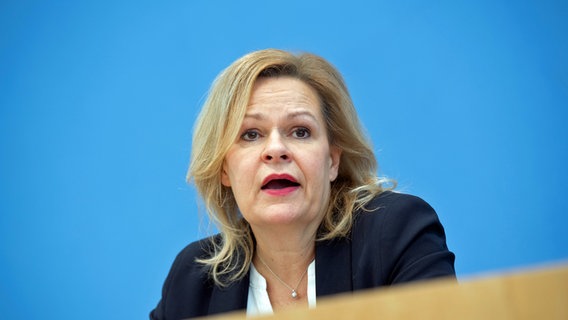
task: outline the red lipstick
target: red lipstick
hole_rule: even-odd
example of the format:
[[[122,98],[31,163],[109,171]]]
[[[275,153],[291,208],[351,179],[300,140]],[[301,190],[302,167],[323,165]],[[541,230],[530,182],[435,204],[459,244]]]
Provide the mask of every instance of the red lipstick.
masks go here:
[[[271,174],[264,179],[262,185],[261,189],[265,192],[271,195],[278,196],[283,196],[291,193],[298,189],[300,185],[294,177],[288,174]]]

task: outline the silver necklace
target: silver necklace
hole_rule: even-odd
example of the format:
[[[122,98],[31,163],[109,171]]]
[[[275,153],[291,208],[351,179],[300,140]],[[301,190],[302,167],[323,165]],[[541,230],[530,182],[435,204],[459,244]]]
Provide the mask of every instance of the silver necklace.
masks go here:
[[[308,266],[300,278],[300,279],[294,288],[290,286],[279,277],[266,263],[257,253],[257,255],[259,259],[262,263],[276,279],[280,282],[291,291],[291,297],[295,300],[298,296],[297,290],[302,280],[308,271],[309,265]]]

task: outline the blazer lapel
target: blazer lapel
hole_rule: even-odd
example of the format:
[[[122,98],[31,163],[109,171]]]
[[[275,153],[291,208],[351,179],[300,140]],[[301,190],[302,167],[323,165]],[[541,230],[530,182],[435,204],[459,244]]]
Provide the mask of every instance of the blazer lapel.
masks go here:
[[[237,282],[232,283],[229,287],[222,288],[214,286],[211,297],[209,307],[209,314],[214,314],[246,309],[247,305],[249,284],[249,277],[248,273],[244,278]]]
[[[316,243],[316,295],[317,297],[352,291],[353,286],[352,281],[351,258],[351,245],[348,239],[342,238],[329,241],[321,241]]]

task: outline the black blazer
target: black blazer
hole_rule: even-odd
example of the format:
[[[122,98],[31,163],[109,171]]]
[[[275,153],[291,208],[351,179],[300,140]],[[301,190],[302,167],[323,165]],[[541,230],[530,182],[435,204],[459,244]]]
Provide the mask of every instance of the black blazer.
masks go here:
[[[356,214],[350,237],[316,242],[316,296],[321,297],[334,294],[445,276],[455,277],[454,262],[454,254],[447,249],[444,230],[434,210],[420,198],[400,193],[386,192],[373,199],[366,207],[368,211],[361,211]],[[177,256],[163,286],[162,297],[156,308],[149,314],[152,320],[181,319],[232,311],[246,309],[249,285],[249,275],[225,288],[217,287],[208,276],[207,271],[203,266],[195,262],[196,257],[203,257],[208,253],[207,249],[210,239],[204,239],[189,245]]]

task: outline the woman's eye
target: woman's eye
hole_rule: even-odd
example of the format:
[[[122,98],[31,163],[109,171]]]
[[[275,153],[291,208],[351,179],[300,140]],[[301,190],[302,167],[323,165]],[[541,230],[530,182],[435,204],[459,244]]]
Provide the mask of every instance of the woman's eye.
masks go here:
[[[310,133],[309,129],[305,128],[297,128],[292,132],[293,137],[303,139],[310,137]]]
[[[259,137],[259,133],[256,131],[252,130],[248,130],[242,134],[241,137],[243,140],[248,141],[253,141],[258,139]]]

